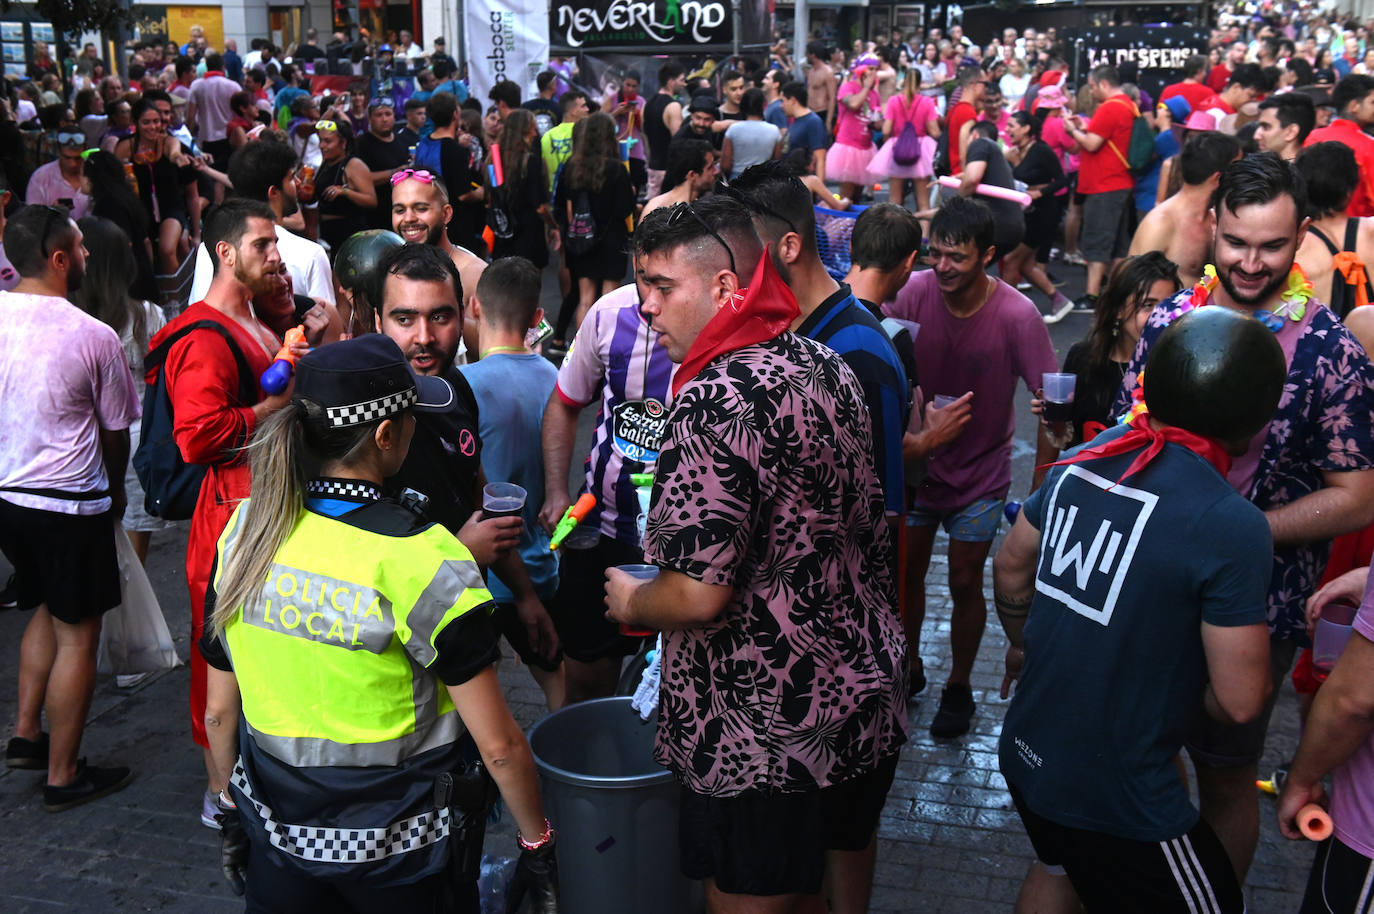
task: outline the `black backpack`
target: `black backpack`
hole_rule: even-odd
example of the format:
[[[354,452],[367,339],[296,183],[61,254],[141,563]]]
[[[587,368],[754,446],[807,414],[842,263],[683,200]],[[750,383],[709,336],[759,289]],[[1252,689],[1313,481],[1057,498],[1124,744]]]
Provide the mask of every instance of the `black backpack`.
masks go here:
[[[571,217],[568,224],[566,238],[567,252],[574,255],[586,254],[594,248],[599,238],[598,227],[592,209],[591,197],[585,189],[581,189],[576,192],[572,207]]]
[[[192,332],[199,330],[212,330],[224,337],[235,359],[239,380],[239,403],[250,406],[257,398],[257,385],[246,359],[226,327],[213,320],[201,320],[186,325],[170,335],[145,356],[144,373],[156,370],[156,380],[147,386],[144,393],[140,443],[132,459],[137,476],[145,492],[145,509],[148,514],[167,520],[183,520],[192,517],[206,471],[206,466],[186,463],[174,438],[174,417],[165,376],[165,361],[173,345]]]
[[[490,187],[490,205],[487,212],[487,224],[491,228],[495,239],[505,241],[511,241],[518,235],[519,223],[514,211],[510,209],[505,186]]]

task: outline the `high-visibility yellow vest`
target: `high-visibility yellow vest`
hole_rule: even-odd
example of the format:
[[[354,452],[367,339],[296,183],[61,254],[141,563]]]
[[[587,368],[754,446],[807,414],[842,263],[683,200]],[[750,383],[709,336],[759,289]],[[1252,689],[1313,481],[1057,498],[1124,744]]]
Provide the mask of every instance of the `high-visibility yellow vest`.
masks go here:
[[[449,623],[469,612],[486,611],[492,600],[471,553],[438,524],[401,537],[378,534],[304,509],[285,543],[274,558],[263,588],[227,623],[223,637],[242,696],[242,714],[255,744],[284,763],[298,767],[397,765],[414,755],[457,740],[463,726],[442,683],[427,669],[437,657],[435,638]],[[238,532],[244,505],[229,520],[219,544],[221,558],[215,586]]]

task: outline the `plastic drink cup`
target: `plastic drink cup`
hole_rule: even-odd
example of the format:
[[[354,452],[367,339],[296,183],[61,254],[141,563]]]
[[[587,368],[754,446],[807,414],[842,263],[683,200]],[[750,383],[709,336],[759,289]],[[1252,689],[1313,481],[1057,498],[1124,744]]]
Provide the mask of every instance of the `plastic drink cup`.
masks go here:
[[[595,525],[585,525],[579,524],[563,541],[562,548],[566,550],[583,550],[590,549],[598,545],[600,538],[600,528]]]
[[[508,516],[519,516],[524,508],[527,496],[526,490],[512,483],[497,482],[487,484],[483,491],[483,519]]]
[[[1347,644],[1353,631],[1353,623],[1358,607],[1343,603],[1332,603],[1323,608],[1321,615],[1316,622],[1313,643],[1313,665],[1319,669],[1328,671],[1333,668]]]
[[[959,396],[943,395],[936,394],[934,398],[934,405],[936,409],[945,409],[959,399]]]
[[[1044,417],[1047,422],[1070,422],[1073,417],[1073,404],[1076,381],[1076,375],[1069,373],[1044,373],[1042,381],[1042,388],[1044,396]]]
[[[639,580],[646,582],[654,580],[659,574],[659,566],[644,564],[627,564],[616,566],[619,570]],[[621,622],[619,626],[621,634],[627,637],[649,637],[656,633],[652,630],[631,626]]]

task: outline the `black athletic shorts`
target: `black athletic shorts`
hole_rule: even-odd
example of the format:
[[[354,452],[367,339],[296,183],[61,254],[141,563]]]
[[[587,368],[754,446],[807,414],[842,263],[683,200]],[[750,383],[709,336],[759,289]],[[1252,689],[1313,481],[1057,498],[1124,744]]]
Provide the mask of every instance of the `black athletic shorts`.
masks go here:
[[[1298,914],[1343,914],[1369,911],[1374,905],[1374,861],[1332,837],[1320,843],[1310,873],[1303,902]]]
[[[493,625],[506,639],[523,663],[551,672],[555,671],[562,662],[563,654],[561,647],[552,659],[545,659],[534,653],[524,624],[520,621],[515,605],[507,603],[497,603],[491,617]]]
[[[62,622],[75,625],[119,605],[122,599],[114,536],[115,520],[109,510],[96,515],[75,515],[21,507],[0,498],[0,549],[15,569],[19,606],[26,609],[44,604],[52,616]]]
[[[606,658],[618,658],[634,654],[642,640],[621,635],[618,624],[605,619],[605,569],[619,565],[643,563],[643,553],[639,546],[624,543],[602,534],[597,545],[589,549],[560,548],[559,553],[559,587],[552,601],[547,604],[565,653],[571,659],[587,664]]]
[[[1244,914],[1244,898],[1227,853],[1211,828],[1201,818],[1189,832],[1170,840],[1158,842],[1135,841],[1100,832],[1067,827],[1041,817],[1026,806],[1016,787],[1009,790],[1040,863],[1065,870],[1088,914],[1200,914]]]
[[[764,896],[817,893],[821,890],[826,850],[859,851],[867,847],[876,834],[879,817],[895,774],[898,758],[896,753],[862,776],[815,791],[795,793],[746,792],[733,797],[715,798],[682,788],[679,824],[681,865],[684,875],[692,879],[712,878],[724,893]]]

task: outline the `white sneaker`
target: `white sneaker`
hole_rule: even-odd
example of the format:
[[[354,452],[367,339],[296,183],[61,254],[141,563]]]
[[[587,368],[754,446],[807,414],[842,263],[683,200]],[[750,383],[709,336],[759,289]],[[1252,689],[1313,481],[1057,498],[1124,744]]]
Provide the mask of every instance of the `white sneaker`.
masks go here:
[[[1054,309],[1051,313],[1043,315],[1043,322],[1046,324],[1056,324],[1061,321],[1074,310],[1075,305],[1073,301],[1066,299],[1064,303]]]
[[[205,826],[219,831],[220,827],[215,817],[219,812],[218,806],[215,795],[208,790],[206,790],[203,795],[202,811],[200,817],[201,823]]]
[[[1032,287],[1031,282],[1022,280],[1022,281],[1017,283],[1016,287],[1018,291],[1029,291]]]

